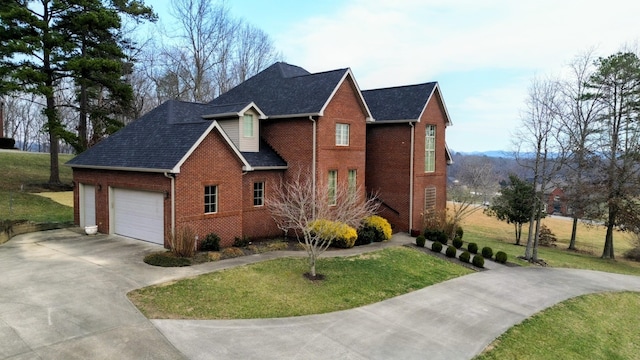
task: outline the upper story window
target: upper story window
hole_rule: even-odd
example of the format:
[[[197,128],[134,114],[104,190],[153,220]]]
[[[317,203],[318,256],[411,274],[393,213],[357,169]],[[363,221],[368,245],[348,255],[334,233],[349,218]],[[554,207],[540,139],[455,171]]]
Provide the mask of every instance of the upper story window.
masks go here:
[[[349,124],[345,124],[337,123],[336,126],[336,146],[348,146],[349,144]]]
[[[249,114],[245,114],[243,118],[243,136],[246,137],[252,137],[254,136],[253,115]]]
[[[425,150],[425,172],[435,172],[435,161],[436,139],[436,125],[426,125]]]
[[[216,213],[218,210],[218,200],[217,202],[218,197],[217,186],[213,185],[214,186],[204,186],[204,213]]]

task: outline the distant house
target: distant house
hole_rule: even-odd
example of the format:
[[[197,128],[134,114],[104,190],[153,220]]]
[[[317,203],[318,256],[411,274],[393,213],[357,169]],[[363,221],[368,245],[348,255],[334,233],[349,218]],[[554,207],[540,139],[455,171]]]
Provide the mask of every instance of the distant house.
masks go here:
[[[97,225],[100,232],[118,234],[168,246],[167,240],[181,227],[190,226],[201,239],[212,231],[221,237],[223,246],[231,245],[235,237],[269,237],[281,234],[265,206],[269,196],[269,189],[301,170],[310,170],[319,186],[335,186],[340,183],[360,187],[371,177],[376,187],[367,189],[380,192],[382,201],[400,214],[419,212],[421,205],[415,204],[410,211],[405,200],[410,187],[395,190],[393,181],[385,182],[370,174],[371,170],[390,176],[406,176],[387,171],[384,167],[394,163],[388,156],[372,157],[367,153],[389,145],[384,141],[379,145],[369,140],[369,134],[376,134],[374,117],[349,68],[312,74],[297,66],[278,62],[207,104],[167,101],[124,128],[68,162],[73,169],[74,186],[74,220],[80,226]],[[397,163],[425,161],[424,141],[434,141],[427,152],[434,164],[422,175],[415,175],[416,186],[435,186],[435,207],[444,207],[444,181],[434,179],[446,179],[446,148],[444,144],[444,123],[438,114],[446,110],[438,90],[435,101],[424,100],[425,115],[405,122],[407,128],[420,122],[414,146],[415,157],[409,154],[398,144],[388,152],[396,154]],[[424,135],[427,123],[435,125],[432,138]],[[391,218],[397,223],[396,230],[406,231],[410,228]]]

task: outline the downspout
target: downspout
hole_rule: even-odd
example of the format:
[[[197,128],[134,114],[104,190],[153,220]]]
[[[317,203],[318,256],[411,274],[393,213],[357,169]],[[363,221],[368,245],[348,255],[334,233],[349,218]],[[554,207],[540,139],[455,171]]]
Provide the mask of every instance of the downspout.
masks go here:
[[[309,116],[309,119],[313,122],[312,147],[312,175],[313,197],[313,204],[317,203],[316,202],[316,193],[317,189],[316,184],[316,160],[317,138],[317,123],[313,116]],[[313,212],[312,216],[315,218],[315,206],[312,206]]]
[[[413,215],[414,181],[414,164],[415,148],[414,150],[415,144],[415,128],[414,123],[410,122],[411,131],[410,138],[411,157],[410,158],[410,178],[409,201],[409,234],[413,229]]]
[[[166,172],[163,175],[171,180],[171,236],[172,242],[174,238],[175,240],[175,221],[176,217],[175,204],[175,174],[170,174]]]

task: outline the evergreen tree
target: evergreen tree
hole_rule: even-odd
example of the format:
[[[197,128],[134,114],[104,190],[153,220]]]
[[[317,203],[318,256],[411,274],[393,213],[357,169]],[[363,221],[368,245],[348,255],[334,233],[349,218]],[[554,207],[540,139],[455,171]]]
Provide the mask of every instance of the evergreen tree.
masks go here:
[[[534,193],[533,185],[521,179],[514,175],[509,175],[510,183],[502,189],[499,196],[494,197],[492,204],[489,208],[485,210],[485,213],[509,224],[514,224],[515,230],[515,245],[520,245],[522,229],[523,224],[529,222],[533,211]]]
[[[42,96],[45,100],[44,113],[47,120],[44,130],[49,134],[50,150],[50,183],[59,183],[58,152],[59,139],[66,139],[79,150],[83,149],[85,142],[72,134],[61,122],[58,112],[55,95],[56,88],[62,81],[70,79],[78,86],[81,112],[90,113],[89,99],[108,98],[121,106],[131,101],[131,89],[122,81],[124,54],[122,48],[126,44],[120,36],[121,20],[119,15],[127,15],[139,19],[155,20],[155,14],[139,0],[38,0],[13,1],[3,0],[0,5],[0,92],[22,91]],[[82,123],[86,124],[86,115],[82,115],[78,128],[84,132]],[[91,89],[100,89],[92,97]]]

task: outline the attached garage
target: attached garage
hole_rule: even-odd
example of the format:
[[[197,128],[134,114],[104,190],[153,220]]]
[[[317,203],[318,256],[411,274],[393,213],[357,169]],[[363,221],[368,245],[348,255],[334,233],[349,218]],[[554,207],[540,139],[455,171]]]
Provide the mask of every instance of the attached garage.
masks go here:
[[[164,193],[117,188],[113,188],[111,197],[112,221],[112,229],[115,234],[142,240],[162,245],[164,244]]]

